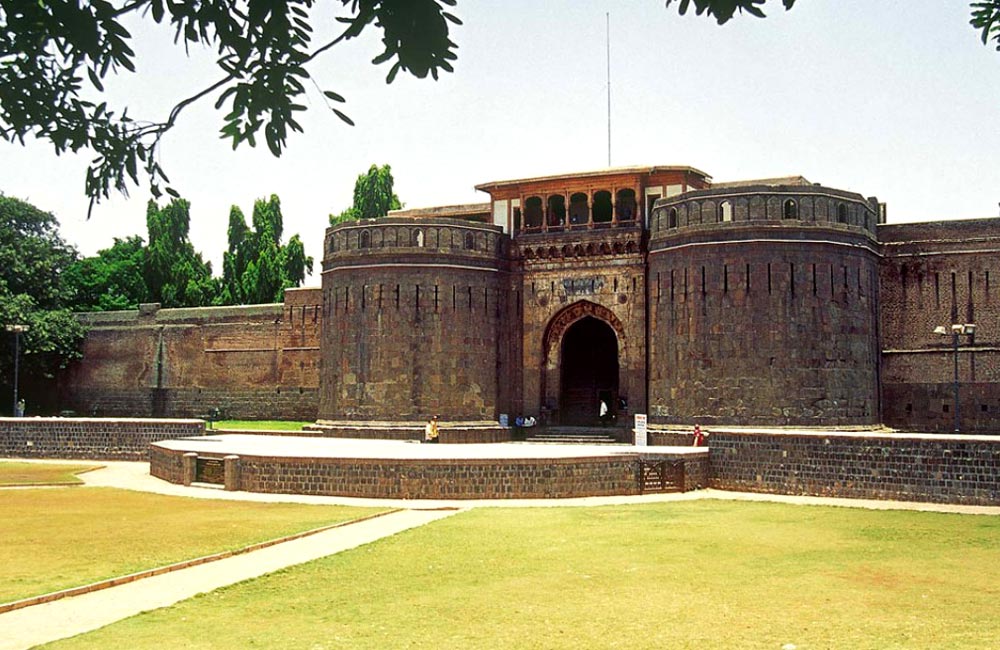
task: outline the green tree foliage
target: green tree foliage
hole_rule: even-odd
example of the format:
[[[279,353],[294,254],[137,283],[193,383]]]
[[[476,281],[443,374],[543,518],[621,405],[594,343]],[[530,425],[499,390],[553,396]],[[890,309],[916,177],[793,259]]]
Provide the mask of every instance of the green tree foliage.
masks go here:
[[[980,31],[982,41],[984,45],[988,45],[991,40],[995,43],[997,51],[1000,51],[1000,0],[986,0],[972,3],[972,14],[971,23],[973,27]]]
[[[679,11],[683,16],[693,4],[697,15],[706,15],[714,17],[720,25],[726,23],[737,13],[745,12],[760,18],[766,17],[761,7],[767,0],[677,0],[679,7]],[[797,0],[781,0],[786,10],[791,8]],[[668,9],[676,0],[665,0],[665,5]]]
[[[24,201],[0,194],[0,335],[4,343],[0,348],[0,382],[6,390],[10,388],[13,374],[13,335],[6,332],[6,325],[21,324],[30,328],[21,337],[21,357],[20,375],[23,383],[36,386],[40,380],[51,379],[56,371],[71,360],[80,356],[79,347],[85,332],[67,308],[70,295],[61,278],[76,259],[76,252],[60,238],[54,216]],[[0,399],[0,409],[5,402]]]
[[[729,21],[737,13],[745,12],[760,18],[766,17],[762,9],[767,0],[665,0],[665,6],[669,8],[672,3],[677,2],[680,14],[685,14],[690,7],[694,6],[696,14],[714,17],[720,25]],[[995,43],[997,51],[1000,51],[1000,0],[978,0],[970,3],[971,13],[970,24],[979,32],[984,45],[988,45],[991,40]],[[786,10],[790,10],[797,0],[780,0]]]
[[[188,106],[210,95],[224,115],[221,133],[236,147],[245,142],[254,147],[261,132],[270,151],[278,157],[285,147],[289,131],[303,131],[296,118],[305,108],[304,98],[313,60],[336,45],[373,28],[380,32],[384,50],[372,63],[389,63],[388,83],[402,70],[420,78],[451,70],[457,46],[449,39],[449,25],[461,22],[447,11],[457,0],[340,0],[342,17],[328,24],[314,24],[312,0],[0,0],[0,137],[23,143],[28,136],[49,141],[57,153],[91,149],[96,155],[86,177],[86,192],[92,204],[113,190],[123,192],[137,182],[141,167],[156,199],[169,179],[157,161],[158,144]],[[176,102],[165,120],[134,119],[125,107],[110,106],[101,100],[107,75],[136,72],[136,59],[126,21],[169,23],[174,29],[178,48],[207,47],[217,52],[218,80]],[[324,91],[324,100],[334,113],[349,124],[351,119],[328,102],[345,102],[337,92]]]
[[[330,224],[334,225],[345,221],[376,218],[386,216],[389,210],[400,209],[402,205],[398,197],[393,191],[394,181],[389,164],[378,166],[373,164],[367,172],[358,176],[355,184],[353,196],[353,205],[337,215],[330,215]]]
[[[151,301],[160,303],[164,307],[182,307],[205,306],[212,304],[219,292],[217,282],[212,278],[211,265],[203,260],[200,254],[196,253],[189,239],[190,205],[187,200],[176,198],[162,208],[150,199],[147,207],[147,226],[149,242],[146,251],[144,263],[144,276]]]
[[[74,289],[73,308],[79,311],[102,311],[136,309],[139,304],[151,300],[144,276],[146,249],[141,237],[133,236],[126,239],[115,238],[113,246],[99,251],[96,256],[79,259],[70,266],[64,279]]]
[[[161,198],[161,185],[170,183],[156,156],[159,144],[187,107],[207,97],[215,97],[215,107],[224,114],[221,132],[236,147],[245,142],[254,147],[261,132],[270,151],[278,157],[285,148],[289,131],[303,131],[296,118],[305,108],[303,101],[314,60],[337,45],[372,29],[380,31],[384,50],[371,61],[376,64],[390,63],[386,82],[392,82],[400,70],[421,78],[451,71],[457,47],[450,39],[450,24],[462,24],[449,10],[458,0],[340,0],[343,15],[332,24],[314,24],[312,0],[0,0],[0,138],[23,144],[27,138],[47,139],[57,153],[89,149],[96,155],[87,173],[85,189],[93,204],[113,191],[125,193],[143,171],[155,198]],[[110,106],[102,98],[107,75],[136,72],[136,61],[126,20],[171,24],[178,48],[209,47],[217,52],[218,80],[176,102],[164,120],[134,119],[126,107]],[[675,3],[684,14],[692,5],[697,13],[714,17],[721,25],[742,11],[759,17],[767,0],[664,0],[667,7]],[[1000,0],[971,1],[971,23],[980,33],[984,43],[995,42],[1000,51]],[[323,91],[323,101],[344,122],[353,122],[334,105],[345,101],[337,92]],[[789,10],[796,0],[779,0]],[[177,198],[177,193],[167,185],[166,192]]]
[[[252,228],[247,226],[244,215],[236,205],[231,208],[228,228],[229,242],[228,249],[223,255],[222,304],[262,304],[282,301],[285,288],[298,286],[303,282],[306,274],[311,272],[313,259],[305,255],[304,246],[298,235],[294,235],[287,244],[282,245],[283,219],[279,197],[273,194],[268,200],[260,199],[255,202],[252,217]]]

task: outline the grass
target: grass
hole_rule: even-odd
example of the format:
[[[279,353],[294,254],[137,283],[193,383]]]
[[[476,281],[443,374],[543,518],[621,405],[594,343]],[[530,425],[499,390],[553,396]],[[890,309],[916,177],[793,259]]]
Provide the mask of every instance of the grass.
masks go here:
[[[213,429],[254,430],[299,431],[301,431],[305,425],[313,424],[315,422],[295,421],[285,421],[263,420],[259,421],[237,420],[219,420],[213,424]]]
[[[82,464],[76,465],[52,463],[31,463],[12,461],[0,461],[0,487],[43,485],[76,485],[84,483],[76,474],[95,469],[101,466],[94,464]]]
[[[224,551],[370,514],[377,510],[346,507],[259,503],[174,497],[105,488],[58,488],[39,490],[0,490],[0,510],[3,514],[3,524],[0,528],[0,602],[7,602]]]
[[[473,510],[354,550],[211,593],[56,644],[52,648],[160,648],[166,639],[175,647],[196,648],[654,648],[821,648],[983,648],[1000,646],[1000,624],[995,605],[1000,593],[1000,518],[797,506],[776,504],[700,501],[619,507]]]

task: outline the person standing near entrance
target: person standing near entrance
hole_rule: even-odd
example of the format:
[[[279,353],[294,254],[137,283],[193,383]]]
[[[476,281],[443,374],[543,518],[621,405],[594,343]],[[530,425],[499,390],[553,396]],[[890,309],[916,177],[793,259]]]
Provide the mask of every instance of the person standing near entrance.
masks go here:
[[[608,407],[607,402],[601,398],[599,408],[599,420],[602,425],[607,422],[608,412]]]
[[[438,443],[439,432],[438,425],[438,415],[433,415],[425,427],[425,433],[424,442],[431,443]]]

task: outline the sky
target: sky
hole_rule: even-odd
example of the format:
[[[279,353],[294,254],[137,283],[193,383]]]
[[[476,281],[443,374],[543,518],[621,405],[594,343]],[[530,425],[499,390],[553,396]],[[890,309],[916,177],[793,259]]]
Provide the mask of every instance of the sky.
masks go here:
[[[886,202],[889,223],[991,217],[1000,215],[1000,52],[983,44],[969,22],[969,4],[961,0],[799,0],[789,13],[770,0],[765,20],[743,15],[720,27],[713,20],[664,8],[663,0],[460,0],[453,12],[465,23],[452,29],[458,47],[455,71],[436,80],[400,76],[390,86],[384,82],[389,67],[369,63],[381,50],[377,32],[337,46],[317,60],[301,134],[291,134],[285,154],[274,159],[264,145],[236,149],[218,136],[224,114],[213,109],[214,97],[188,108],[162,144],[160,160],[173,185],[191,204],[191,240],[219,275],[230,206],[238,204],[249,219],[255,199],[277,194],[281,198],[286,237],[299,233],[316,263],[306,285],[319,285],[323,235],[329,216],[350,206],[355,179],[373,164],[391,164],[397,194],[407,208],[489,201],[473,187],[484,182],[602,169],[608,166],[607,27],[610,23],[611,165],[690,165],[721,181],[796,175]],[[132,233],[145,236],[146,186],[99,203],[88,221],[84,180],[91,153],[57,155],[41,140],[23,146],[0,142],[0,192],[27,200],[59,218],[61,236],[87,256]],[[131,23],[139,73],[109,80],[106,100],[135,117],[163,120],[173,105],[219,78],[211,51],[185,51],[173,45],[170,27]],[[319,44],[340,32],[333,18],[340,2],[319,2],[313,18]],[[327,109],[319,89],[340,92],[356,125],[348,127]]]

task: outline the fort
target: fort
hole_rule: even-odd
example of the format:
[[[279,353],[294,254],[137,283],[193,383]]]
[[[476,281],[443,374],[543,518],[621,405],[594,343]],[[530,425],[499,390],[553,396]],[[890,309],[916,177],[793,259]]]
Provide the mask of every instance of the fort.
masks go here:
[[[481,204],[394,211],[387,218],[342,224],[326,229],[321,288],[289,289],[281,305],[169,310],[146,304],[137,311],[80,315],[90,328],[82,359],[59,378],[59,407],[92,416],[198,417],[220,409],[228,417],[314,420],[329,435],[409,438],[431,414],[452,422],[454,441],[494,441],[500,416],[533,415],[544,426],[598,424],[600,403],[606,403],[615,436],[627,441],[632,413],[647,413],[652,428],[676,425],[871,428],[951,432],[957,411],[962,433],[994,433],[999,410],[997,219],[887,225],[884,206],[875,199],[794,177],[721,183],[691,166],[647,166],[485,183],[476,187],[491,199]],[[974,332],[951,335],[953,325],[975,324]]]

